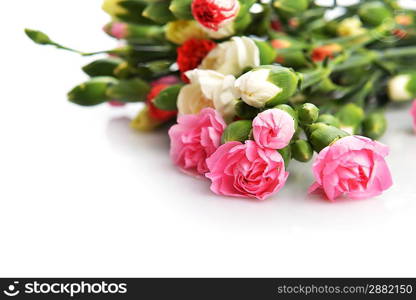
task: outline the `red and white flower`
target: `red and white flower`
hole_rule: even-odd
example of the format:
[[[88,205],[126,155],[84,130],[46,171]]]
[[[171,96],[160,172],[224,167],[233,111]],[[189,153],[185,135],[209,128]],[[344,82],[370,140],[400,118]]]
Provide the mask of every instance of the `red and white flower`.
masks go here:
[[[194,17],[204,28],[215,31],[218,31],[228,23],[235,19],[240,9],[240,5],[238,0],[193,0],[192,5],[192,13]]]

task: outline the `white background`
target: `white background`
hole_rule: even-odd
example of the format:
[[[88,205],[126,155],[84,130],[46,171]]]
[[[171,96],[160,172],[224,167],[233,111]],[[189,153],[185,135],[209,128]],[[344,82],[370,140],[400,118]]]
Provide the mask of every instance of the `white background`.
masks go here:
[[[408,106],[393,109],[388,116],[392,126],[383,141],[391,146],[390,164],[396,185],[382,196],[364,201],[345,201],[330,203],[319,198],[306,196],[307,187],[313,181],[309,165],[292,164],[289,183],[275,198],[263,202],[217,197],[209,191],[209,183],[183,175],[173,167],[168,156],[168,139],[165,131],[146,134],[135,132],[128,127],[128,120],[140,107],[114,109],[105,105],[88,109],[75,106],[66,101],[66,91],[86,79],[80,70],[81,66],[91,60],[73,54],[35,45],[24,36],[23,27],[45,30],[53,39],[88,52],[113,47],[116,43],[100,31],[109,18],[99,10],[100,1],[21,0],[4,2],[0,12],[1,31],[0,108],[0,276],[317,276],[416,276],[415,245],[416,214],[415,169],[416,137],[412,132]]]

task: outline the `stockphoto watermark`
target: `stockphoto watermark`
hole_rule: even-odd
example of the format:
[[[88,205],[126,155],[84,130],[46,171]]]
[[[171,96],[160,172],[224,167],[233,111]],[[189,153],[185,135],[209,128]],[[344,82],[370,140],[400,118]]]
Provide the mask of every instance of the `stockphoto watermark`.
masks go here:
[[[34,280],[30,281],[26,280],[15,280],[7,284],[3,288],[3,295],[10,297],[14,297],[20,295],[24,295],[28,296],[33,295],[65,295],[71,297],[79,295],[117,295],[126,294],[128,290],[127,287],[127,283],[109,282],[102,280],[96,282],[78,281],[69,282],[66,280],[55,280],[57,281],[49,280]]]

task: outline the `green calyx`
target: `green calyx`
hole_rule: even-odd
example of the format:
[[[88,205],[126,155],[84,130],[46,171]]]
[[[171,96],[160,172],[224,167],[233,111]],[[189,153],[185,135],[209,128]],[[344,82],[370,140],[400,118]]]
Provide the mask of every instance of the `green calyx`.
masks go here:
[[[92,62],[84,66],[82,69],[86,74],[92,77],[103,76],[114,76],[115,74],[115,70],[124,62],[122,59],[115,57],[111,57],[109,58],[99,59]]]
[[[313,156],[313,149],[311,145],[308,141],[299,139],[300,140],[297,140],[291,144],[291,149],[292,157],[296,160],[302,162],[307,162],[311,160]]]
[[[156,3],[152,3],[148,4],[142,13],[142,17],[143,16],[150,19],[155,22],[161,24],[165,24],[170,21],[172,21],[176,19],[175,17],[169,8],[171,4],[168,2],[154,2]]]
[[[157,95],[153,101],[153,104],[158,108],[162,110],[173,111],[177,110],[177,98],[181,88],[183,87],[183,84],[176,84],[178,85],[173,85],[164,89]]]
[[[339,128],[341,127],[341,124],[338,118],[330,114],[323,114],[318,117],[317,122],[326,124],[334,127]]]
[[[238,100],[235,106],[236,115],[240,118],[242,119],[246,119],[248,120],[253,119],[260,113],[260,109],[254,107],[247,104],[243,101],[242,100]]]
[[[372,26],[378,26],[384,23],[389,22],[393,22],[393,14],[389,8],[382,2],[375,1],[373,2],[363,3],[360,8],[358,12],[361,20],[365,23]]]
[[[366,117],[362,125],[363,135],[368,137],[374,140],[376,140],[382,137],[386,131],[387,127],[387,121],[383,112],[373,112]]]
[[[341,107],[341,109],[336,113],[336,117],[340,120],[341,126],[341,128],[351,128],[353,133],[357,133],[358,132],[362,122],[363,122],[365,118],[365,114],[363,109],[359,106],[353,103],[349,103]]]
[[[298,115],[297,111],[296,111],[290,106],[286,104],[281,104],[276,106],[275,105],[274,109],[279,109],[287,113],[292,117],[294,121],[294,125],[295,131],[298,129],[299,123],[298,119]]]
[[[77,86],[71,90],[68,94],[68,100],[76,104],[84,106],[91,106],[100,104],[112,99],[108,96],[107,91],[110,87],[115,85],[118,81],[112,77],[97,77]]]
[[[277,150],[279,152],[283,159],[285,164],[285,168],[287,168],[288,167],[290,162],[292,158],[292,153],[291,146],[289,145],[284,148]]]
[[[313,104],[310,103],[306,103],[297,108],[298,117],[299,121],[302,125],[308,125],[316,122],[319,116],[319,108],[317,107]]]
[[[310,2],[309,0],[276,0],[273,2],[273,6],[278,10],[291,15],[296,15],[301,13],[307,10]]]
[[[49,36],[44,33],[40,31],[29,29],[25,29],[25,32],[28,37],[34,42],[41,45],[48,45],[53,43],[49,37]]]
[[[145,101],[147,93],[150,91],[150,87],[148,83],[138,78],[133,79],[119,80],[117,84],[110,86],[107,91],[107,94],[110,99],[116,99],[122,102],[138,102]]]
[[[252,128],[252,121],[250,120],[240,120],[232,123],[227,126],[222,135],[222,136],[221,140],[222,144],[232,141],[237,141],[244,142],[249,139],[251,134]]]
[[[176,18],[181,19],[193,19],[192,11],[191,8],[192,0],[172,0],[169,6],[169,9]]]
[[[295,94],[297,90],[299,82],[299,76],[293,69],[280,66],[270,65],[262,66],[260,67],[270,69],[270,73],[268,79],[272,83],[274,84],[282,90],[274,97],[267,101],[266,107],[273,107],[279,104],[283,104],[287,102],[289,98]]]
[[[410,78],[410,79],[406,86],[406,90],[413,96],[411,97],[416,97],[416,72],[414,72],[409,74]]]
[[[315,151],[318,152],[330,145],[341,138],[345,137],[349,135],[348,133],[342,130],[332,126],[321,123],[316,123],[311,125],[308,129],[308,139],[312,146]]]
[[[274,62],[276,58],[277,54],[275,49],[267,42],[263,41],[255,40],[254,41],[258,48],[260,53],[260,65],[268,65]]]

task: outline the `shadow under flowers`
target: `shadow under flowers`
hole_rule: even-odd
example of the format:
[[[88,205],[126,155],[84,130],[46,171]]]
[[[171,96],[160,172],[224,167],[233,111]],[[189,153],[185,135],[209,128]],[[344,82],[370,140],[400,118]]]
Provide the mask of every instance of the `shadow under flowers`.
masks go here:
[[[137,154],[138,152],[149,151],[156,152],[167,156],[169,152],[169,138],[167,133],[169,126],[164,126],[152,132],[140,132],[130,127],[131,119],[124,116],[112,118],[107,124],[106,133],[108,140],[112,146],[125,152]]]

